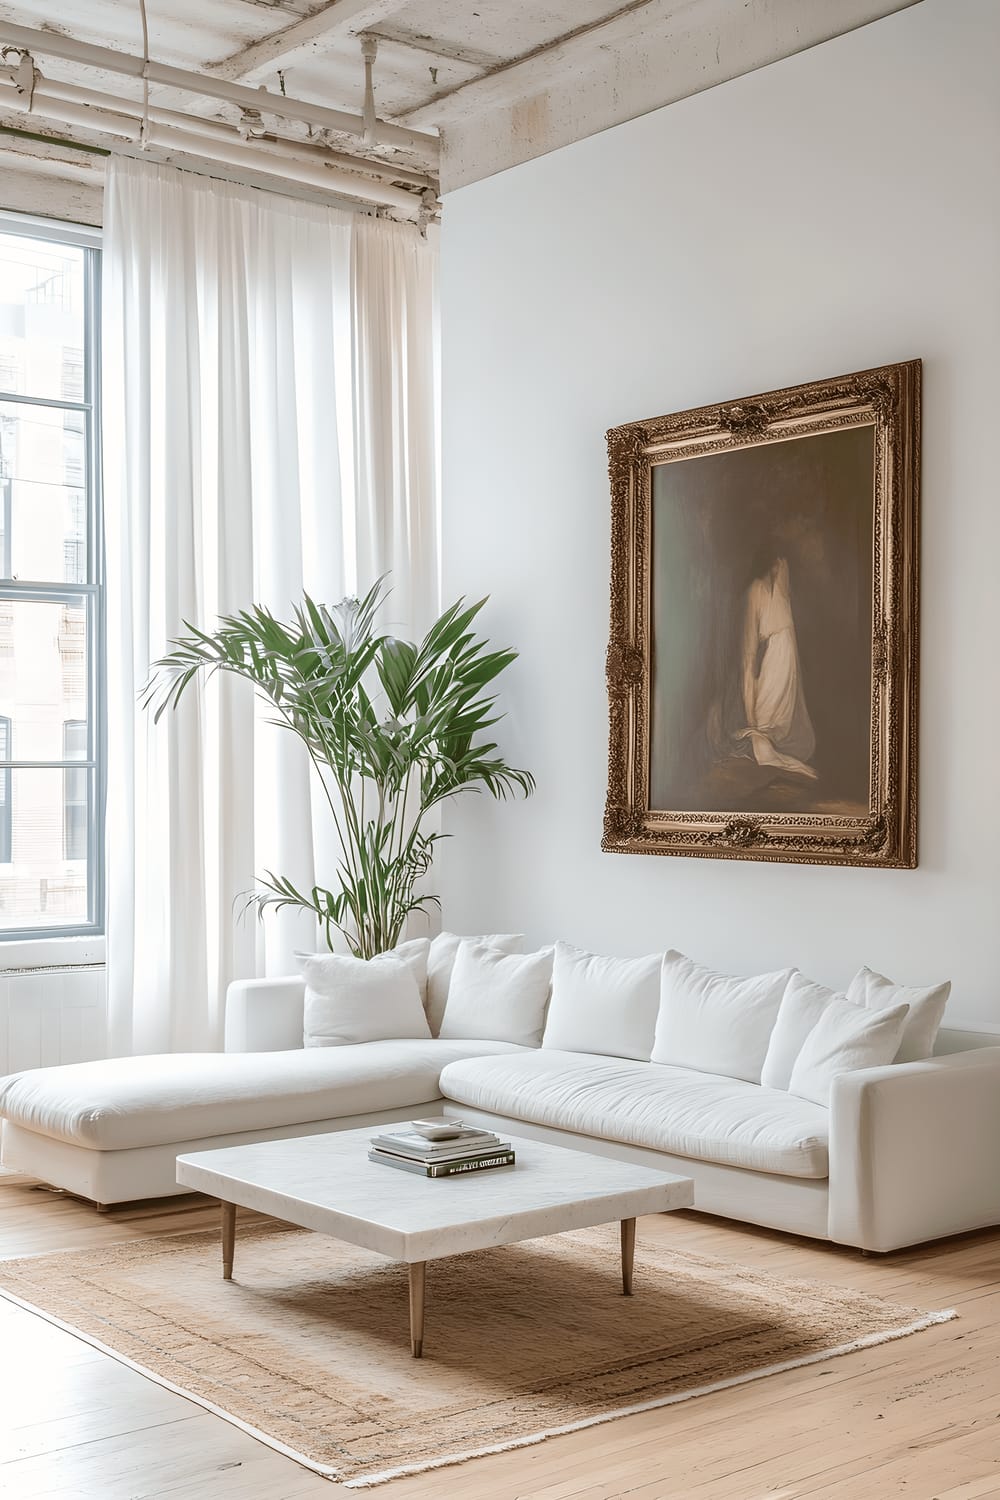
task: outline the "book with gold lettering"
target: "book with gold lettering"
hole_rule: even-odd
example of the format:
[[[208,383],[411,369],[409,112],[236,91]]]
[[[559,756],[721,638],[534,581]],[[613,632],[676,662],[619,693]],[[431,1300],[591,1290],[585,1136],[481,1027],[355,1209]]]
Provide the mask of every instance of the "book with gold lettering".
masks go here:
[[[508,1145],[500,1149],[443,1160],[425,1161],[393,1153],[373,1146],[369,1152],[369,1160],[375,1162],[409,1171],[425,1177],[441,1177],[459,1175],[513,1165],[516,1159],[514,1150]]]

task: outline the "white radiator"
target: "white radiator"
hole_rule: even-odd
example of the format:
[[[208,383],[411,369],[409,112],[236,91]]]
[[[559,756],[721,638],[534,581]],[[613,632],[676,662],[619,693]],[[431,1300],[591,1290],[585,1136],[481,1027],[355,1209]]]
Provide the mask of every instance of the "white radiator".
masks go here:
[[[29,1068],[90,1060],[105,1056],[107,1025],[106,971],[103,965],[0,971],[0,1076]]]

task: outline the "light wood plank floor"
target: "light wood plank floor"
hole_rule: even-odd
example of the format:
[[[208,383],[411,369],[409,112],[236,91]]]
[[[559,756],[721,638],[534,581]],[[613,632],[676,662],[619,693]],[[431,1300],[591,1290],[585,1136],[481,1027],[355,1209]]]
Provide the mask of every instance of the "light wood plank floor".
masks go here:
[[[884,1258],[864,1259],[854,1252],[688,1214],[641,1219],[637,1244],[637,1290],[641,1290],[641,1242],[655,1238],[771,1271],[850,1285],[928,1309],[956,1306],[959,1320],[877,1348],[503,1454],[379,1487],[386,1500],[760,1500],[885,1500],[983,1500],[1000,1496],[1000,1233],[983,1233]],[[0,1299],[0,1495],[5,1500],[303,1500],[351,1493],[322,1480],[225,1423],[40,1319]],[[90,1207],[16,1177],[0,1176],[0,1256],[89,1246],[218,1223],[218,1209],[203,1199],[172,1200],[98,1214]]]

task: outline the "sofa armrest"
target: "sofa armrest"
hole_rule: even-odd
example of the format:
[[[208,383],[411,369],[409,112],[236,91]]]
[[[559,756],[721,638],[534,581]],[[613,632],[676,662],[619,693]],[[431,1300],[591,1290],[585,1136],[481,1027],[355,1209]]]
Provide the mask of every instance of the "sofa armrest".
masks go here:
[[[301,975],[277,978],[239,981],[230,984],[227,991],[225,1021],[225,1052],[257,1052],[301,1049],[303,1045],[304,1002],[305,984]]]
[[[881,1252],[1000,1223],[1000,1045],[915,1062],[841,1074],[833,1080],[830,1107],[829,1235],[833,1241]]]

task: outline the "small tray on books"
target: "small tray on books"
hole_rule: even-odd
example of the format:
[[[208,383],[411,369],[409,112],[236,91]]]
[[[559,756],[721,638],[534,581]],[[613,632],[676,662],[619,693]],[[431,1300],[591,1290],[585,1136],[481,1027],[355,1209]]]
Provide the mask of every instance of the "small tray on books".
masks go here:
[[[411,1130],[431,1141],[455,1139],[462,1136],[487,1135],[491,1132],[482,1131],[474,1127],[466,1126],[463,1121],[445,1117],[429,1117],[408,1122]]]

